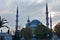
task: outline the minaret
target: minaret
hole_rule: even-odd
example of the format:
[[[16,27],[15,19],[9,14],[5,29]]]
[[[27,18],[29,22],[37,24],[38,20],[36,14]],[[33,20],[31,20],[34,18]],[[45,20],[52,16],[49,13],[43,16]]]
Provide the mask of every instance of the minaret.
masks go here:
[[[30,20],[28,15],[27,26],[26,24],[27,28],[30,24]]]
[[[17,10],[16,19],[16,32],[18,29],[18,8],[17,6]]]
[[[48,6],[46,2],[46,27],[49,28],[49,22],[48,11]]]
[[[15,35],[14,39],[16,40],[17,39],[18,40],[19,37],[18,34],[19,36],[18,31],[18,8],[17,6],[17,10],[16,19],[16,24]]]
[[[28,19],[27,22],[30,23],[30,20],[28,15]]]
[[[52,18],[50,13],[50,27],[52,30]]]

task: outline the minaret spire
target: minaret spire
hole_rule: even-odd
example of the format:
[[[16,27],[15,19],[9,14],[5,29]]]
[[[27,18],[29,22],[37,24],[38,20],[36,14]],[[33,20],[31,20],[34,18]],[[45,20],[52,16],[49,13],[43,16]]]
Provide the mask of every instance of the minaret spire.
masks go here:
[[[48,6],[46,1],[46,27],[49,28],[49,22],[48,11]]]
[[[50,13],[50,27],[52,30],[52,18]]]
[[[30,19],[28,15],[28,19],[27,22],[26,27],[29,27],[30,23]]]
[[[20,36],[19,37],[18,26],[18,20],[19,22],[18,18],[19,16],[18,11],[18,7],[17,5],[16,17],[16,24],[15,35],[14,40],[19,40]]]
[[[28,15],[28,19],[27,22],[30,23],[30,20]]]
[[[18,29],[18,7],[17,5],[17,9],[16,20],[16,32]]]

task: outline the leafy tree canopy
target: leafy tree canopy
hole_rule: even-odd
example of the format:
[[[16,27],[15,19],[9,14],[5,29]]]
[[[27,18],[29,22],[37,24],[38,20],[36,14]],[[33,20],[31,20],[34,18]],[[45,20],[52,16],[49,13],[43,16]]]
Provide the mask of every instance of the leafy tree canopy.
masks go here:
[[[5,18],[1,18],[1,15],[0,18],[0,29],[1,27],[5,27],[9,28],[5,25],[4,24],[8,23],[6,19]]]
[[[35,32],[34,32],[36,37],[39,38],[45,38],[53,36],[52,35],[52,30],[48,28],[42,24],[43,25],[38,25],[36,28]]]
[[[38,38],[44,38],[46,36],[46,32],[47,28],[43,25],[38,25],[36,28],[35,32],[35,36]]]
[[[28,39],[32,38],[32,29],[28,28],[24,28],[20,31],[22,32],[22,36],[26,39]]]
[[[54,26],[54,31],[57,36],[60,37],[60,23],[59,23],[57,24],[56,24],[55,28]]]

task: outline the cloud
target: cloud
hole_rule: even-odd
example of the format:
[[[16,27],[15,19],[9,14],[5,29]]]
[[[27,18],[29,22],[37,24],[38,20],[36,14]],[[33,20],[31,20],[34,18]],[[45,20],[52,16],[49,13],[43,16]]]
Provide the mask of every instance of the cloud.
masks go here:
[[[22,2],[34,3],[40,3],[44,1],[45,0],[19,0]]]
[[[46,0],[0,0],[0,15],[6,18],[8,18],[6,19],[10,22],[9,23],[8,25],[13,26],[15,26],[15,20],[16,18],[15,19],[16,13],[16,9],[18,5],[19,11],[19,26],[22,25],[20,26],[25,26],[25,25],[27,22],[27,17],[30,16],[30,20],[36,19],[40,20],[44,25],[46,22],[46,12],[45,11],[46,7],[45,9],[46,5]],[[60,8],[58,7],[60,7],[59,3],[60,5],[60,0],[47,0],[48,4],[49,12],[50,13],[53,15],[53,24],[57,23],[58,21],[59,23],[60,12]],[[13,23],[14,25],[12,25]],[[12,22],[11,23],[11,21],[12,21]]]
[[[60,7],[59,3],[60,5],[60,0],[52,0],[49,4],[50,11],[54,11],[54,12],[58,11],[59,13],[60,9],[59,7]]]
[[[20,6],[20,16],[21,14],[20,18],[21,16],[20,20],[23,25],[25,25],[27,21],[27,17],[30,16],[31,19],[30,20],[36,19],[40,20],[41,19],[42,21],[42,17],[41,17],[42,15],[45,20],[45,15],[44,17],[45,13],[44,12],[46,11],[42,11],[46,9],[44,9],[45,5],[45,1],[44,3],[37,3],[33,2],[31,5],[30,2],[31,4],[30,0],[27,4],[27,2],[22,2],[18,4],[22,4]],[[41,14],[41,15],[40,16],[40,14]],[[24,23],[23,24],[23,22],[24,22]]]

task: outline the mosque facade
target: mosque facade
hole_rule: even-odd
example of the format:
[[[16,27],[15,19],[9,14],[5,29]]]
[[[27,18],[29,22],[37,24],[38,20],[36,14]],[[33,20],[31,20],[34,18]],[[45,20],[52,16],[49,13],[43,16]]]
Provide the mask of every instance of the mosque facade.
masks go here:
[[[30,20],[28,18],[29,21],[27,21],[26,27],[28,28],[32,28],[30,29],[35,30],[36,26],[38,25],[42,25],[42,21],[41,23],[40,21],[36,19],[31,21],[32,22],[29,22]]]

